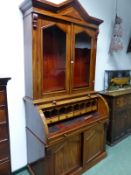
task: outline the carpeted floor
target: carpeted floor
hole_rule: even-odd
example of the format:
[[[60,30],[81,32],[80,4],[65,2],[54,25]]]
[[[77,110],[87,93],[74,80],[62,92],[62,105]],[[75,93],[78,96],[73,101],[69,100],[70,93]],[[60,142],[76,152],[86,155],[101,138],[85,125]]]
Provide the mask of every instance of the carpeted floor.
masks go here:
[[[103,160],[93,167],[83,174],[84,175],[131,175],[131,136],[128,137],[114,146],[112,147],[107,147],[107,151],[108,155],[106,159]]]
[[[128,137],[117,144],[115,146],[111,147],[107,146],[107,157],[96,165],[91,168],[83,174],[81,175],[131,175],[131,136]],[[25,171],[14,174],[16,175],[29,175],[29,174],[25,169]]]

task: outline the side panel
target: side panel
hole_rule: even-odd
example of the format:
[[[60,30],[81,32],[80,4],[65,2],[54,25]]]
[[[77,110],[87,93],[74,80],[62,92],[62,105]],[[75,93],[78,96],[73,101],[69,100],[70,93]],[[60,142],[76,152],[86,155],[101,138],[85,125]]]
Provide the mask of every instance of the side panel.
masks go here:
[[[26,118],[26,122],[27,140],[27,148],[28,164],[33,163],[40,160],[44,158],[45,154],[45,149],[46,139],[44,125],[42,120],[36,108],[31,102],[26,100],[25,102]]]
[[[45,156],[45,151],[44,147],[45,148],[43,143],[28,129],[26,129],[27,137],[27,152],[28,164],[31,164],[36,162],[36,161],[40,162]]]
[[[46,143],[46,139],[45,130],[44,126],[45,127],[40,115],[39,114],[36,107],[30,102],[32,101],[25,100],[25,104],[26,116],[26,126],[30,131],[36,135],[37,138],[38,136],[38,140],[39,139],[44,143]]]
[[[25,61],[24,67],[25,65],[25,85],[26,83],[25,90],[26,96],[33,97],[33,91],[32,76],[32,16],[31,14],[24,17],[24,56],[25,60],[24,63]]]

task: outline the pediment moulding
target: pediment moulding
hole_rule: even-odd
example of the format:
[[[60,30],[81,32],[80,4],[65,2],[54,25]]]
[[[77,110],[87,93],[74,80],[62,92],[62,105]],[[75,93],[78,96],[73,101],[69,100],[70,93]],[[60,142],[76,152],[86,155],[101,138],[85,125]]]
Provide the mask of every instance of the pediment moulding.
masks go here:
[[[69,18],[76,20],[76,22],[78,21],[82,21],[88,24],[89,23],[93,25],[96,27],[102,23],[103,21],[103,20],[90,16],[88,13],[82,6],[79,2],[78,0],[68,0],[63,2],[59,4],[57,4],[44,0],[26,0],[21,4],[20,8],[23,13],[23,14],[27,15],[27,13],[33,12],[38,13],[42,13],[43,10],[44,15],[47,10],[47,14],[45,15],[50,15],[48,16],[55,14],[54,18],[55,17],[60,16],[65,18],[63,19],[68,21]]]

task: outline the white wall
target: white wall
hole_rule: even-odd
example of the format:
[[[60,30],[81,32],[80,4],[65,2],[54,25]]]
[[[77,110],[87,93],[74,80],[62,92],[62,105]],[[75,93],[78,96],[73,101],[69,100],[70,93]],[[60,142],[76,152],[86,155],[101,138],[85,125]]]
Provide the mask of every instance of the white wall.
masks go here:
[[[12,169],[13,171],[25,165],[27,160],[26,155],[26,149],[25,128],[25,117],[23,101],[24,94],[24,61],[23,56],[24,58],[23,43],[23,22],[22,15],[19,9],[19,4],[22,2],[19,0],[14,0],[12,1],[2,1],[0,8],[1,23],[0,30],[0,76],[5,77],[3,76],[11,77],[11,79],[8,84],[7,89],[8,87],[8,97],[9,115],[10,135],[11,151]]]
[[[88,12],[89,15],[102,19],[105,22],[100,25],[100,32],[98,36],[97,56],[96,67],[95,90],[103,90],[104,86],[104,80],[103,82],[104,74],[104,70],[126,69],[131,69],[131,53],[126,53],[128,45],[129,39],[131,36],[131,19],[130,21],[131,11],[130,12],[131,1],[129,0],[124,0],[126,1],[121,0],[117,0],[117,15],[121,17],[123,21],[122,25],[123,31],[123,38],[122,36],[123,42],[123,46],[124,46],[123,50],[112,54],[109,54],[109,49],[114,22],[116,13],[116,1],[114,0],[104,1],[106,0],[99,0],[99,4],[97,0],[90,0],[86,1],[84,0],[80,0],[80,1],[83,6]]]
[[[24,62],[23,39],[23,21],[21,12],[19,10],[19,6],[22,0],[15,0],[11,1],[3,1],[1,2],[0,11],[1,20],[0,35],[0,77],[6,76],[12,78],[8,84],[8,96],[9,116],[10,134],[11,146],[11,150],[12,170],[14,171],[25,166],[27,162],[26,151],[26,145],[25,122],[25,117],[23,101],[24,93]],[[103,77],[105,69],[131,69],[131,53],[126,53],[128,41],[131,34],[131,23],[130,18],[131,14],[130,10],[131,4],[131,0],[118,0],[118,14],[123,20],[123,30],[124,32],[123,37],[124,49],[121,51],[112,55],[108,54],[109,48],[115,14],[115,1],[113,0],[108,1],[102,0],[87,0],[79,0],[90,15],[104,20],[104,22],[100,27],[100,33],[98,37],[97,57],[96,74],[96,79],[95,90],[103,90]],[[52,0],[52,2],[62,2],[62,0]]]

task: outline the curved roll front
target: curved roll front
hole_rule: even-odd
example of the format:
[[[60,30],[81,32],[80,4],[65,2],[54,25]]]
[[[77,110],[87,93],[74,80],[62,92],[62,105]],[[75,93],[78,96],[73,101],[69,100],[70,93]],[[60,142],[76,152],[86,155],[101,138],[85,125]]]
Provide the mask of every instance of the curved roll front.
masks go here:
[[[99,98],[98,102],[98,106],[100,113],[104,116],[106,117],[104,118],[108,118],[109,116],[109,107],[105,99],[100,95],[97,96],[99,97],[98,100]]]

